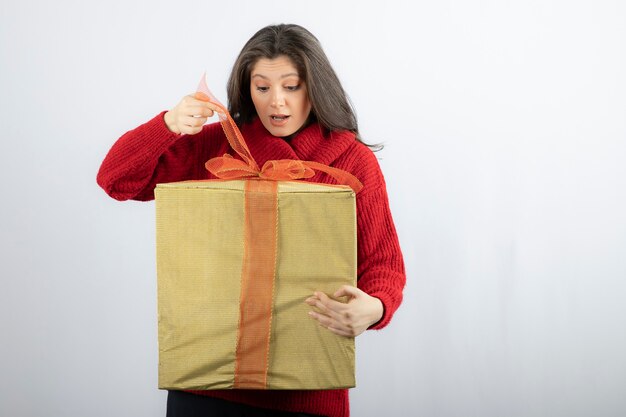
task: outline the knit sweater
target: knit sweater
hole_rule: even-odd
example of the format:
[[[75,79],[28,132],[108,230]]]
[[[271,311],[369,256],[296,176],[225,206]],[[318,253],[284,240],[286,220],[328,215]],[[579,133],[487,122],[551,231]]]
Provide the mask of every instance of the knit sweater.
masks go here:
[[[357,140],[352,132],[338,131],[328,132],[315,123],[308,126],[288,141],[271,135],[263,126],[258,118],[251,123],[243,126],[241,130],[252,155],[259,166],[272,159],[298,159],[318,162],[350,172],[362,182],[364,187],[357,195],[357,286],[366,293],[380,299],[384,307],[383,317],[369,329],[380,329],[388,324],[401,301],[405,278],[403,260],[389,206],[385,182],[376,158],[371,150]],[[204,167],[204,163],[210,158],[232,152],[219,123],[205,125],[202,131],[195,135],[178,135],[168,130],[163,118],[164,111],[148,122],[124,134],[112,147],[100,167],[97,182],[110,196],[118,200],[134,199],[144,201],[153,200],[155,184],[178,181],[214,178]],[[292,391],[214,390],[192,392],[265,408],[335,417],[347,417],[349,413],[348,390]],[[334,180],[326,174],[318,172],[307,181],[333,184]]]

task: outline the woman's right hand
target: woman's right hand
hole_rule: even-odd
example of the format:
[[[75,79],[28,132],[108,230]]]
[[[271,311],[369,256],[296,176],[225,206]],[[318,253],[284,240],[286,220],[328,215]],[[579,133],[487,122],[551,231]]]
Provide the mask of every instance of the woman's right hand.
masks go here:
[[[192,135],[200,132],[203,126],[206,122],[208,118],[213,116],[214,112],[219,108],[211,102],[200,100],[193,95],[189,95],[182,98],[178,104],[164,115],[164,120],[169,130],[177,134],[187,134]]]

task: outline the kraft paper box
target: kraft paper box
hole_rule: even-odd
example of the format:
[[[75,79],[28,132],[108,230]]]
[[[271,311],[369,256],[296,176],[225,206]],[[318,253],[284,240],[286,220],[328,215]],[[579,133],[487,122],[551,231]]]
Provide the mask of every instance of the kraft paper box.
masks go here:
[[[235,374],[243,369],[237,358],[241,335],[242,267],[246,243],[244,237],[246,203],[244,189],[245,181],[196,181],[160,184],[156,188],[158,302],[159,389],[210,389],[255,388],[235,385]],[[278,182],[275,273],[271,290],[271,319],[267,319],[269,344],[265,361],[266,383],[261,389],[317,389],[346,388],[355,386],[354,365],[355,352],[354,339],[333,334],[307,315],[311,308],[304,301],[317,290],[331,295],[343,284],[356,285],[356,233],[355,194],[350,188],[302,182]],[[253,342],[266,343],[254,335],[248,337]],[[250,296],[254,310],[254,292]]]

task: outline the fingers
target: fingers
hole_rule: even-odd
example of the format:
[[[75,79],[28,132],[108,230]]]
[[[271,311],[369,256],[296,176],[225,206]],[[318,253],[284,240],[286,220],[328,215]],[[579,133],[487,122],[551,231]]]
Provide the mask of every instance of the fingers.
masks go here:
[[[337,335],[348,337],[355,337],[357,333],[353,325],[353,316],[347,304],[337,301],[332,299],[322,292],[315,292],[313,296],[306,299],[305,302],[316,309],[315,311],[310,311],[309,316],[313,319],[317,320],[319,324]]]
[[[322,292],[315,292],[314,295],[306,300],[307,304],[317,308],[320,312],[326,315],[332,315],[336,317],[340,316],[343,311],[347,309],[346,304],[332,299]]]
[[[209,109],[210,113],[209,117],[211,117],[214,112],[218,112],[222,111],[222,108],[213,102],[209,100],[209,98],[201,93],[196,93],[196,94],[185,97],[190,99],[188,104],[198,106]]]
[[[335,300],[331,298],[323,292],[316,292],[304,301],[315,309],[308,314],[322,326],[336,334],[348,337],[354,337],[364,332],[371,325],[379,321],[384,312],[384,307],[380,299],[371,296],[356,287],[345,285],[334,293],[334,297],[347,297],[348,301],[344,303]]]
[[[210,102],[198,99],[191,95],[184,97],[181,101],[177,107],[179,107],[179,112],[184,116],[208,117],[212,117],[214,113],[218,108],[215,104]]]
[[[363,294],[363,291],[355,287],[347,285],[343,285],[341,288],[334,293],[334,297],[339,297],[346,296],[350,298],[355,298]]]
[[[338,335],[346,337],[352,337],[356,336],[354,329],[350,326],[345,326],[339,325],[336,321],[332,319],[328,316],[312,311],[309,313],[310,317],[318,321],[321,326]]]
[[[203,126],[207,119],[202,117],[194,117],[191,116],[187,117],[182,119],[184,120],[179,121],[178,126],[181,134],[186,134],[191,135],[199,133],[202,129]]]
[[[185,126],[194,127],[200,127],[204,125],[207,120],[208,116],[194,115],[192,116],[183,116],[179,118],[179,124],[181,124]]]
[[[165,121],[169,130],[175,133],[184,134],[195,134],[201,131],[208,118],[213,116],[215,112],[220,108],[213,103],[198,99],[191,94],[182,98],[180,102],[173,109],[166,113]]]

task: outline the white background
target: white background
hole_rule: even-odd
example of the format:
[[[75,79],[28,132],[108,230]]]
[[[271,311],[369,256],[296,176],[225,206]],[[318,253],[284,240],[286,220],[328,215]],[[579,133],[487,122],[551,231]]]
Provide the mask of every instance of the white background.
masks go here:
[[[357,388],[350,392],[353,416],[529,417],[626,416],[626,163],[626,3],[620,0],[484,0],[345,2],[111,0],[107,1],[3,1],[0,10],[0,182],[2,186],[0,209],[0,416],[164,416],[166,393],[157,390],[156,297],[153,203],[117,202],[107,197],[94,182],[101,161],[116,138],[194,91],[201,74],[207,69],[209,87],[224,101],[226,80],[239,49],[256,30],[271,23],[292,22],[306,26],[319,38],[356,107],[364,140],[387,144],[379,154],[409,275],[403,303],[390,327],[358,338]]]

